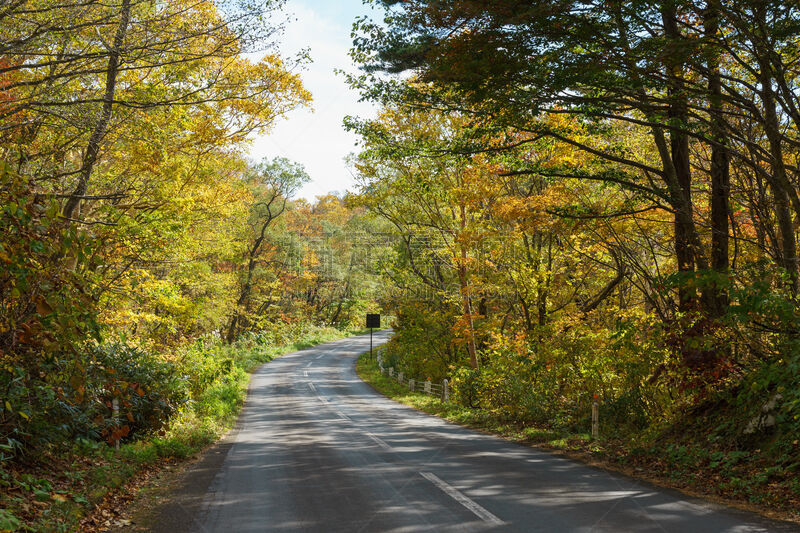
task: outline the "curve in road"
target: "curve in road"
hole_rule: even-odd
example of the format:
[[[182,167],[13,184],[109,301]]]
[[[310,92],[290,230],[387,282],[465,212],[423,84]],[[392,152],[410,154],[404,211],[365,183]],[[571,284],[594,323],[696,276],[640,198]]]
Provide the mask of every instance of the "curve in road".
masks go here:
[[[755,515],[724,508],[544,452],[466,429],[387,400],[358,378],[354,368],[355,358],[369,348],[369,335],[337,341],[284,356],[261,367],[252,377],[250,394],[224,458],[213,467],[216,472],[200,490],[206,495],[190,507],[162,521],[164,531],[241,532],[412,532],[423,531],[620,532],[728,532],[799,531],[795,525],[768,521]],[[376,345],[388,339],[388,332],[376,334]]]

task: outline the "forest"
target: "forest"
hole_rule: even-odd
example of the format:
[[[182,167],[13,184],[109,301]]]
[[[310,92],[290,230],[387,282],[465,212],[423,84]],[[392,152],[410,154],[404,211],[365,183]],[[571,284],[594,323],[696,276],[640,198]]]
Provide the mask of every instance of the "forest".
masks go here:
[[[373,121],[350,117],[346,125],[363,136],[363,148],[354,160],[360,186],[352,201],[388,223],[400,241],[385,275],[391,279],[396,332],[388,347],[387,364],[416,379],[451,380],[455,402],[472,412],[458,415],[481,427],[507,425],[506,434],[573,436],[584,452],[617,455],[620,462],[658,471],[684,486],[796,510],[799,496],[800,376],[797,231],[800,212],[798,189],[800,18],[797,3],[764,1],[566,2],[384,0],[385,19],[356,21],[352,56],[363,68],[349,82],[383,110]],[[588,435],[593,402],[598,404],[607,447],[592,444]]]
[[[299,74],[307,57],[282,57],[271,51],[279,34],[282,2],[241,2],[120,0],[112,2],[86,1],[15,0],[0,7],[0,425],[0,530],[14,530],[25,524],[37,530],[69,529],[113,488],[156,457],[187,456],[216,439],[233,423],[247,388],[249,370],[277,355],[359,329],[378,279],[363,268],[365,244],[345,236],[367,234],[373,226],[364,209],[347,207],[340,196],[322,196],[311,202],[292,198],[309,177],[303,166],[283,158],[252,162],[246,151],[253,133],[267,131],[291,109],[312,104]],[[97,482],[63,481],[84,491],[75,501],[58,494],[59,482],[46,473],[70,469]],[[82,474],[75,457],[89,456],[100,466]],[[105,452],[121,445],[125,468]],[[31,504],[33,491],[41,496],[41,508]]]
[[[797,237],[800,214],[800,16],[796,1],[752,0],[581,2],[370,0],[378,15],[355,20],[351,56],[361,71],[346,76],[350,86],[381,109],[374,118],[347,117],[344,126],[362,139],[348,160],[358,186],[346,194],[298,200],[297,191],[311,178],[301,164],[281,157],[254,162],[247,154],[254,134],[268,132],[291,110],[314,104],[301,79],[308,56],[284,57],[273,46],[281,37],[282,0],[64,0],[10,0],[0,7],[0,499],[0,530],[72,530],[110,493],[91,484],[118,487],[157,460],[189,456],[218,438],[234,422],[247,390],[248,372],[279,354],[360,330],[367,311],[390,316],[394,333],[384,355],[392,366],[417,379],[450,380],[454,405],[506,425],[562,435],[586,435],[593,402],[601,405],[602,442],[583,437],[586,447],[612,443],[623,455],[659,458],[681,474],[711,468],[720,493],[789,510],[800,502],[800,317]],[[70,479],[51,475],[55,470],[77,473]]]

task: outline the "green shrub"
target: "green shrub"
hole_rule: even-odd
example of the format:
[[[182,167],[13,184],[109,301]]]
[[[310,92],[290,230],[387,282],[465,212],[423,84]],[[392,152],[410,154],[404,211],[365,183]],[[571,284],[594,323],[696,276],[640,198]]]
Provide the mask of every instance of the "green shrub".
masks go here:
[[[479,407],[479,389],[480,371],[461,366],[452,374],[451,389],[451,397],[453,401],[466,407],[475,408]]]
[[[188,397],[185,381],[176,371],[174,365],[140,349],[120,343],[97,345],[90,347],[90,364],[87,372],[85,409],[83,415],[92,422],[87,429],[88,435],[96,439],[98,435],[112,443],[125,438],[129,440],[151,433],[163,427],[176,410],[187,401]],[[119,421],[113,420],[111,408],[114,398],[119,404]]]

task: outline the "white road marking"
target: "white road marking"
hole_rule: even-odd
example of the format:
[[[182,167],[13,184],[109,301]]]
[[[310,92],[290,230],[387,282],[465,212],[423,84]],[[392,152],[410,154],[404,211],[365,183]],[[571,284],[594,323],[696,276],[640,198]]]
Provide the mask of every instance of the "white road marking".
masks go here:
[[[312,366],[313,362],[310,362],[306,364],[305,367],[307,368],[311,366]]]
[[[303,370],[305,371],[303,371],[304,377],[308,377],[308,371]]]
[[[499,525],[505,524],[502,520],[469,498],[452,486],[442,480],[437,476],[430,472],[420,472],[420,474],[448,495],[484,521],[488,523]]]
[[[328,403],[328,400],[321,395],[318,391],[313,382],[309,381],[307,383],[309,387],[315,394],[318,400],[324,403]]]
[[[376,443],[382,448],[387,451],[393,451],[393,448],[387,443],[378,437],[366,431],[366,435],[372,440]]]
[[[325,356],[327,354],[323,353],[319,355],[315,358],[318,359],[319,359]]]
[[[341,418],[349,421],[350,419],[348,416],[343,413],[339,411],[336,411],[337,415]]]

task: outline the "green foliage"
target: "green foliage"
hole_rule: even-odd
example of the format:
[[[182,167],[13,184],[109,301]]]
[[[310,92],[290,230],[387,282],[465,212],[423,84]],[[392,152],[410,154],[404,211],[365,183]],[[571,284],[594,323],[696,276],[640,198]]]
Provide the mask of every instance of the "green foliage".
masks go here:
[[[12,512],[6,509],[0,509],[0,531],[17,531],[21,529],[22,523],[20,519],[15,516]]]
[[[176,372],[174,365],[144,350],[118,343],[95,345],[89,348],[90,363],[86,373],[85,392],[81,385],[73,392],[85,408],[82,415],[95,423],[87,429],[87,436],[94,438],[101,437],[111,443],[117,442],[123,438],[136,439],[161,429],[171,417],[188,399],[184,378]],[[112,403],[115,399],[118,403],[118,421],[113,418]]]
[[[186,399],[186,392],[180,376],[175,373],[173,366],[144,351],[120,344],[91,344],[80,348],[79,371],[67,372],[64,360],[39,367],[48,373],[48,380],[25,380],[22,373],[8,385],[9,397],[8,404],[12,406],[23,398],[31,408],[29,414],[22,410],[19,415],[24,421],[10,431],[19,438],[8,437],[13,448],[7,451],[18,453],[48,446],[64,446],[73,439],[103,439],[113,443],[125,438],[131,439],[141,437],[159,429]],[[118,417],[114,418],[113,401],[118,403]]]
[[[404,371],[407,375],[439,382],[450,374],[452,365],[462,362],[466,356],[465,351],[456,344],[452,334],[452,328],[455,322],[452,316],[452,309],[443,306],[433,310],[426,305],[410,302],[405,305],[398,305],[397,315],[393,322],[395,333],[385,347],[385,365],[394,367],[399,371]]]
[[[463,406],[471,408],[478,408],[480,404],[479,385],[480,387],[480,370],[462,367],[454,372],[452,378],[451,392],[453,401]]]
[[[0,386],[5,392],[0,410],[0,440],[6,447],[4,453],[21,450],[47,442],[57,442],[64,437],[64,427],[75,409],[59,388],[66,385],[74,368],[83,362],[80,347],[86,336],[99,336],[95,313],[91,269],[93,264],[90,236],[72,227],[65,227],[60,219],[58,202],[30,194],[33,184],[0,163],[0,248]],[[69,265],[79,258],[87,263],[88,271],[77,271]],[[55,417],[53,422],[45,421],[45,414]]]

